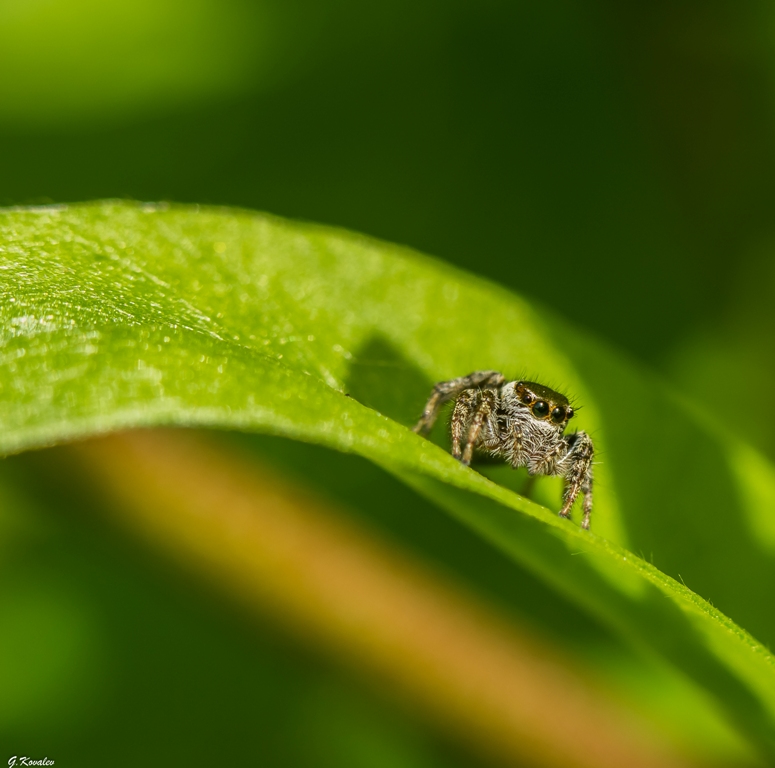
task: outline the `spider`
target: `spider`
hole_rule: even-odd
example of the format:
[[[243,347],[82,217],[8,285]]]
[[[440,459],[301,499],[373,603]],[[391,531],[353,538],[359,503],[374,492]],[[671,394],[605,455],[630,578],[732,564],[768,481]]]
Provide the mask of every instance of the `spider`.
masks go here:
[[[560,475],[565,481],[560,517],[570,518],[572,505],[580,492],[584,495],[582,528],[589,529],[592,500],[593,469],[592,462],[594,450],[591,438],[583,430],[564,437],[563,431],[575,412],[565,396],[541,384],[523,380],[507,382],[501,373],[494,371],[478,371],[465,376],[436,384],[414,431],[425,436],[436,421],[441,405],[450,400],[456,400],[451,419],[452,455],[469,466],[475,449],[503,458],[515,468],[525,466],[530,475]]]

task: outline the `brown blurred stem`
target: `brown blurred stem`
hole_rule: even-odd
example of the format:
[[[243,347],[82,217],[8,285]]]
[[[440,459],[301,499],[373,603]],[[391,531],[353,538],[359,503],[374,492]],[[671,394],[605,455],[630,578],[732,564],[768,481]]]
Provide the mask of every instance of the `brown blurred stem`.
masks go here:
[[[299,491],[262,468],[192,433],[164,431],[126,433],[90,441],[73,448],[87,464],[92,481],[108,489],[117,512],[143,533],[197,570],[204,571],[249,605],[271,615],[287,628],[392,687],[481,754],[511,763],[569,768],[665,768],[688,765],[665,744],[663,737],[554,650],[542,645],[418,563],[357,528],[329,505]]]

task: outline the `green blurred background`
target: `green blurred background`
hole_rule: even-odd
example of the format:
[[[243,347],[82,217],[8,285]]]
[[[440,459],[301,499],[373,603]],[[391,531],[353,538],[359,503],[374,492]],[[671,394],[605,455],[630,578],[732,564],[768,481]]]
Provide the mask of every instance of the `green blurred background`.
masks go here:
[[[732,429],[775,458],[775,366],[771,338],[775,325],[775,6],[766,2],[655,2],[646,4],[445,0],[0,0],[0,205],[22,205],[113,197],[241,206],[338,225],[418,248],[504,284],[543,304],[674,382],[685,397],[717,412]],[[74,478],[58,453],[9,459],[0,469],[0,611],[3,627],[37,628],[33,639],[14,631],[0,633],[0,678],[6,703],[0,703],[0,744],[11,754],[47,755],[62,765],[138,765],[150,751],[156,763],[199,764],[247,758],[262,765],[427,766],[482,763],[368,684],[231,605],[113,529],[92,507],[87,478]],[[612,678],[630,675],[642,702],[658,676],[583,614],[377,470],[316,448],[257,438],[245,446],[348,507],[387,536],[413,550],[583,659],[607,659]],[[633,402],[624,410],[633,430],[646,429]]]

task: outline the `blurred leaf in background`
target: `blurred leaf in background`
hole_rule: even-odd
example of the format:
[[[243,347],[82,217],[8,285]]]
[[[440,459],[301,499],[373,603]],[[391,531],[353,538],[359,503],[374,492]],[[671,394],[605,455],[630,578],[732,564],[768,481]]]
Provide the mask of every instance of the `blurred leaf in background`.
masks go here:
[[[217,3],[212,0],[149,0],[100,2],[95,0],[6,0],[0,6],[0,121],[5,126],[43,136],[50,131],[65,130],[76,134],[148,115],[173,113],[192,105],[220,102],[242,92],[251,92],[275,83],[303,52],[303,42],[295,48],[281,43],[288,30],[278,4],[267,1],[225,0]]]
[[[216,761],[253,759],[266,765],[311,766],[438,766],[471,764],[465,756],[416,722],[382,694],[365,685],[356,675],[281,633],[255,615],[248,617],[198,580],[192,580],[108,523],[88,478],[73,484],[72,463],[62,456],[39,454],[6,461],[2,469],[4,555],[1,570],[0,609],[5,630],[0,641],[2,684],[7,704],[0,708],[0,743],[9,754],[45,755],[67,766],[136,765],[151,758],[156,763],[203,765]]]
[[[724,301],[720,303],[715,317],[676,344],[671,355],[671,369],[683,390],[721,418],[730,432],[743,435],[771,458],[775,457],[775,402],[771,394],[775,389],[775,356],[773,350],[775,335],[775,261],[772,243],[763,243],[755,254],[731,271],[729,287]],[[726,402],[725,392],[739,391],[752,408],[745,416]]]

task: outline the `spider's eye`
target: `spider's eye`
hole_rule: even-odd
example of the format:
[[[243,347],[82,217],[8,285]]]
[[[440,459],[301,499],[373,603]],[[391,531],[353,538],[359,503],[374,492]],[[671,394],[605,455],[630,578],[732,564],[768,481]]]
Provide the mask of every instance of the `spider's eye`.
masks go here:
[[[545,418],[549,412],[549,406],[547,402],[542,400],[538,400],[532,407],[532,411],[535,416],[539,418]]]
[[[529,405],[533,402],[535,398],[533,394],[528,391],[523,391],[520,397],[520,401],[525,405]]]
[[[556,424],[561,424],[564,420],[566,416],[566,410],[561,406],[557,406],[552,410],[551,417],[552,422]]]
[[[574,415],[574,413],[573,408],[569,407],[567,409],[566,415],[568,420],[570,420]]]

